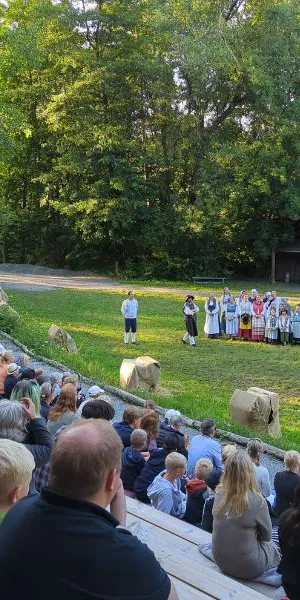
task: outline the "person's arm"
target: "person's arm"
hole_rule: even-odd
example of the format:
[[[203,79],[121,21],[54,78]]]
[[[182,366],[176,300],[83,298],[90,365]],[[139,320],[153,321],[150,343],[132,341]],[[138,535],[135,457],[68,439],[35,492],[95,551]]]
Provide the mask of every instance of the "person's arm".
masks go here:
[[[124,317],[125,317],[126,305],[126,300],[124,300],[121,307],[121,312],[123,316]]]
[[[53,445],[53,439],[47,427],[46,422],[43,417],[36,417],[35,406],[30,398],[22,398],[20,402],[22,406],[25,415],[28,421],[27,429],[34,439],[34,444],[24,444],[32,454],[34,458],[36,467],[42,466],[48,463]]]
[[[217,314],[218,312],[219,314],[219,304],[217,300],[216,303],[216,307],[212,312],[213,315]]]
[[[213,516],[212,511],[213,505],[212,498],[208,498],[205,502],[203,510],[201,525],[201,529],[207,532],[212,533],[213,527]]]
[[[170,490],[165,489],[163,492],[159,493],[156,506],[155,507],[156,509],[161,511],[167,514],[172,514],[173,512],[173,496],[171,488]]]
[[[215,442],[215,448],[214,452],[213,461],[215,468],[215,469],[223,471],[224,469],[223,462],[222,464],[221,448],[220,444],[217,442]]]
[[[120,479],[119,487],[114,497],[111,501],[110,506],[110,514],[116,518],[122,526],[126,527],[126,500],[124,492],[123,485],[122,481]]]
[[[194,313],[198,313],[199,312],[199,308],[195,303],[194,305]]]
[[[179,600],[179,598],[175,587],[172,581],[171,583],[171,588],[170,593],[168,599],[169,600]]]
[[[255,517],[257,525],[258,533],[258,537],[259,541],[271,541],[272,533],[272,526],[267,503],[264,498],[262,506],[261,504],[261,499],[256,497],[256,503],[252,506],[252,510],[255,511]]]
[[[261,489],[262,495],[266,498],[268,498],[269,497],[271,493],[271,489],[270,482],[269,473],[267,469],[264,469],[262,473],[262,478]]]

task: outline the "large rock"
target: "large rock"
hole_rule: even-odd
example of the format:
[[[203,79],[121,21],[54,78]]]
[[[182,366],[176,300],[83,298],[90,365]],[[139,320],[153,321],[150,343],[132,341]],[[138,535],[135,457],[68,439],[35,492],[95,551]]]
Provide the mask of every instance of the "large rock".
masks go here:
[[[6,294],[2,288],[0,286],[0,305],[7,304],[8,304],[8,298]]]
[[[251,387],[246,391],[236,389],[230,401],[230,410],[232,418],[235,422],[247,426],[260,433],[264,433],[276,438],[281,437],[281,431],[279,417],[279,396],[275,393],[261,388]]]
[[[9,333],[14,329],[15,324],[19,321],[20,317],[18,313],[11,307],[8,304],[4,303],[0,303],[0,329]]]
[[[120,372],[120,383],[122,387],[133,389],[141,388],[146,389],[155,389],[159,380],[160,370],[160,366],[158,361],[148,356],[142,356],[135,359],[124,359],[121,365]]]
[[[54,324],[50,326],[48,334],[49,334],[49,339],[53,341],[60,346],[69,352],[77,352],[77,348],[75,343],[72,337],[63,329],[59,327]]]

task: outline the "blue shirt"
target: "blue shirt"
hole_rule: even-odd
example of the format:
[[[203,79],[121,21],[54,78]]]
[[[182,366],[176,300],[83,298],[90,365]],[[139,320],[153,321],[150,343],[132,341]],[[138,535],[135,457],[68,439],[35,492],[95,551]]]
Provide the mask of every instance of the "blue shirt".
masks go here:
[[[187,472],[189,476],[193,477],[196,463],[200,458],[206,458],[211,460],[215,469],[223,469],[221,457],[221,446],[219,442],[207,435],[199,434],[192,438],[188,456],[188,461]]]
[[[137,317],[138,309],[138,302],[137,300],[133,298],[134,299],[126,299],[122,304],[122,306],[121,311],[124,317],[124,318],[128,318],[132,319]]]

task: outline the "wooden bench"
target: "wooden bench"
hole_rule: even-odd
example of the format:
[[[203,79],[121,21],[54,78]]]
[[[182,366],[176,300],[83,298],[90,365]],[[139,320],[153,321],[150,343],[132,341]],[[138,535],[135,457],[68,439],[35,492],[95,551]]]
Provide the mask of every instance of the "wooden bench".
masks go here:
[[[225,278],[223,277],[201,277],[195,276],[197,277],[192,277],[194,283],[199,283],[218,282],[223,282],[224,285],[225,281]]]
[[[211,541],[211,535],[185,522],[165,514],[149,506],[127,497],[126,501],[127,507],[127,527],[133,533],[155,553],[157,559],[173,581],[178,592],[180,600],[202,600],[206,599],[215,600],[265,600],[269,598],[279,600],[284,594],[283,588],[276,589],[266,585],[250,582],[238,581],[222,574],[214,563],[199,553],[198,548],[199,543],[205,543]]]

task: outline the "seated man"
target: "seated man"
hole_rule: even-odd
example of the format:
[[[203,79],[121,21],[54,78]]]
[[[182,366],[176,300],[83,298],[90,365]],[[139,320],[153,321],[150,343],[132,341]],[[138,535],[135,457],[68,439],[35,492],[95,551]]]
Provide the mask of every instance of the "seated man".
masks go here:
[[[107,421],[89,419],[63,431],[52,452],[51,461],[49,487],[42,490],[41,495],[28,496],[7,513],[1,526],[0,545],[0,585],[2,590],[8,590],[9,600],[19,600],[26,590],[31,600],[87,600],[99,598],[124,600],[129,598],[139,600],[178,600],[177,594],[168,577],[148,548],[126,530],[118,527],[119,523],[106,510],[119,487],[122,445],[119,437]],[[45,564],[48,566],[45,579]]]
[[[30,452],[23,444],[7,439],[0,439],[0,523],[1,523],[7,511],[20,499],[28,494],[30,482],[32,477],[32,472],[35,466],[34,458]]]
[[[165,420],[160,426],[160,430],[157,439],[157,447],[162,449],[164,440],[170,433],[175,433],[177,437],[177,451],[187,458],[188,456],[188,452],[185,445],[185,441],[184,434],[180,431],[183,421],[180,411],[171,409],[165,412]]]
[[[194,477],[196,462],[201,458],[207,458],[212,461],[214,469],[218,469],[223,470],[221,455],[221,446],[219,442],[213,439],[216,431],[216,425],[214,419],[207,419],[201,422],[201,435],[197,435],[192,438],[189,450],[188,465],[187,469],[189,477]]]
[[[131,434],[134,429],[140,428],[142,414],[142,410],[134,406],[130,406],[124,410],[123,414],[123,418],[121,422],[114,422],[113,425],[114,428],[119,435],[125,448],[131,446]]]

